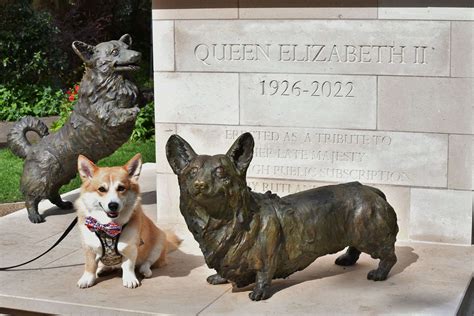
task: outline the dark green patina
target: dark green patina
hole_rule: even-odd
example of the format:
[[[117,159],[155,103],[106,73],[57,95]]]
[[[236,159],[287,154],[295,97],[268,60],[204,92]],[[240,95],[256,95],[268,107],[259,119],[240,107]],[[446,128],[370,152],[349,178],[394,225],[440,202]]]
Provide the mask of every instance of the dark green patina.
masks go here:
[[[378,268],[369,272],[367,278],[376,281],[385,280],[396,259],[394,244],[398,230],[396,214],[380,190],[357,182],[321,187],[286,196],[281,198],[269,191],[264,194],[253,192],[246,185],[246,172],[253,155],[254,140],[251,134],[245,133],[239,137],[225,155],[197,155],[188,143],[177,135],[171,136],[166,146],[167,158],[179,181],[180,191],[180,209],[189,229],[200,246],[208,266],[218,273],[209,277],[208,282],[212,284],[225,283],[228,279],[239,288],[254,283],[255,287],[249,296],[253,301],[269,298],[271,279],[284,278],[297,271],[304,269],[318,257],[338,252],[348,246],[347,252],[336,260],[336,265],[354,265],[362,251],[381,261]]]

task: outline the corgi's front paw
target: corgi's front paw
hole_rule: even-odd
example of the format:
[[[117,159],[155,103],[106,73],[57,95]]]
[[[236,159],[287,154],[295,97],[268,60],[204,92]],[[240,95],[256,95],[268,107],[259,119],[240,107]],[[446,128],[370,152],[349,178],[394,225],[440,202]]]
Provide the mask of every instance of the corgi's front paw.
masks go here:
[[[45,222],[45,220],[40,214],[36,213],[37,214],[28,214],[28,217],[31,222],[36,224],[37,223],[41,223]]]
[[[139,286],[140,286],[140,282],[136,277],[135,275],[123,275],[123,286],[129,288],[135,288]]]
[[[80,288],[87,288],[93,286],[95,282],[96,278],[94,274],[88,272],[84,272],[84,273],[77,283],[77,286]]]
[[[270,296],[270,292],[268,288],[255,287],[252,292],[249,293],[249,298],[253,301],[267,300]]]
[[[218,274],[213,274],[206,279],[209,284],[215,285],[228,283],[228,280],[222,277]]]

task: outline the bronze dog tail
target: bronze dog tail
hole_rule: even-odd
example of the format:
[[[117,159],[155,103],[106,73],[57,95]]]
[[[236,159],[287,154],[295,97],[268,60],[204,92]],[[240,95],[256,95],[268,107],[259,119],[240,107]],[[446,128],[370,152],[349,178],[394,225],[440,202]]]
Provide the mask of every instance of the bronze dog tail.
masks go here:
[[[38,119],[30,116],[26,116],[16,123],[10,131],[7,137],[8,146],[14,154],[21,158],[26,158],[26,157],[31,146],[31,144],[26,137],[26,132],[32,131],[39,135],[41,138],[49,134],[48,128],[45,123]]]

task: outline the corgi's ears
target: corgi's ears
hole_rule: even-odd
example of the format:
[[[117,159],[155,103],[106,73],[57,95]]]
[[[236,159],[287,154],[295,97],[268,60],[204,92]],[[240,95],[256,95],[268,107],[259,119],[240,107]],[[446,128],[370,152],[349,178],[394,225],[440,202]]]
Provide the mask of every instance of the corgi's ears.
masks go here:
[[[245,175],[251,161],[253,157],[254,141],[253,136],[248,132],[239,136],[232,146],[230,148],[226,154],[233,162],[242,177]]]
[[[139,176],[140,176],[142,164],[141,155],[142,154],[138,153],[126,163],[124,167],[127,171],[128,173],[130,178],[135,181],[138,181]]]
[[[74,51],[82,60],[82,61],[86,63],[89,62],[93,55],[94,51],[94,46],[85,43],[80,41],[75,41],[72,43],[72,47]]]
[[[183,170],[197,155],[192,148],[184,139],[179,136],[175,134],[170,137],[167,142],[166,147],[166,153],[167,159],[173,171],[178,176]]]
[[[78,160],[78,169],[80,177],[83,182],[92,178],[94,174],[98,168],[94,163],[84,156],[83,155],[79,155]]]
[[[125,34],[118,40],[124,43],[128,46],[131,46],[132,44],[132,38],[129,34]]]

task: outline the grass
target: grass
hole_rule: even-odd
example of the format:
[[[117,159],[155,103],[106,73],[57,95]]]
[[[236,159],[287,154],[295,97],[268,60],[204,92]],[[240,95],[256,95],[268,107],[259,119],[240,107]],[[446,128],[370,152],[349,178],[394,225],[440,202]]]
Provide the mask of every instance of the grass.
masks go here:
[[[20,180],[23,168],[23,160],[14,155],[9,149],[0,149],[0,177],[0,203],[23,201],[23,197],[20,191]],[[115,166],[124,164],[137,153],[142,153],[142,162],[155,162],[155,142],[151,140],[144,142],[129,142],[125,144],[110,156],[103,159],[98,162],[98,166]],[[69,184],[63,186],[60,191],[61,194],[75,189],[79,187],[81,182],[77,175]]]

